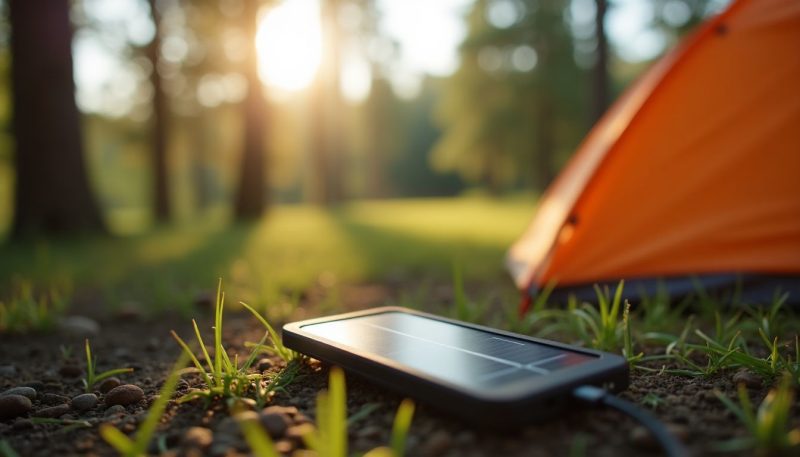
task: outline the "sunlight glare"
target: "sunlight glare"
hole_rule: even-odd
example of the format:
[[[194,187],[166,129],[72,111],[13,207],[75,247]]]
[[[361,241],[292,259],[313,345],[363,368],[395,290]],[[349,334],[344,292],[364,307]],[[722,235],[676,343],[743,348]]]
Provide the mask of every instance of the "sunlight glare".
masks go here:
[[[263,83],[288,91],[298,91],[308,86],[313,80],[320,65],[322,56],[322,37],[318,3],[312,0],[293,0],[283,2],[268,11],[260,22],[256,36],[259,75]]]

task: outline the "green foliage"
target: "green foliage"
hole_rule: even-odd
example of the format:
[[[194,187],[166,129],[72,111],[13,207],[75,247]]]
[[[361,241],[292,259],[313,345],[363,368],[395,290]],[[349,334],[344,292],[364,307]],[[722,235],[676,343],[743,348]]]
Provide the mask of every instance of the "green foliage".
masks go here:
[[[137,457],[144,456],[168,403],[176,389],[180,377],[189,358],[186,353],[182,353],[178,359],[164,383],[158,397],[153,403],[147,413],[146,417],[137,431],[133,440],[111,424],[107,423],[100,425],[100,436],[108,443],[123,457]]]
[[[263,341],[257,344],[245,344],[258,351],[262,351],[280,357],[284,362],[288,363],[299,357],[299,354],[285,347],[280,336],[277,332],[262,315],[250,306],[243,302],[239,303],[254,315],[257,319],[265,328],[270,340],[270,345],[263,344]]]
[[[216,396],[229,397],[242,397],[254,385],[259,384],[262,376],[257,373],[248,373],[259,351],[253,350],[243,365],[239,365],[237,355],[232,362],[222,342],[222,333],[224,302],[224,293],[222,289],[222,281],[219,279],[215,305],[213,360],[210,355],[197,324],[196,320],[192,319],[195,335],[203,357],[207,365],[207,370],[186,342],[174,331],[170,332],[190,359],[208,387],[203,390],[196,390],[182,397],[179,401],[186,401],[201,397],[209,399]],[[263,344],[269,334],[266,333],[259,344]]]
[[[23,333],[32,331],[45,332],[53,329],[59,317],[64,313],[69,301],[63,288],[51,287],[45,293],[41,293],[37,296],[34,292],[33,282],[24,280],[17,280],[12,283],[12,294],[7,300],[0,300],[0,333]]]
[[[249,306],[242,304],[254,314],[267,329],[258,343],[250,344],[251,351],[245,362],[240,365],[237,354],[232,361],[222,342],[222,331],[225,295],[219,280],[215,306],[213,358],[210,354],[195,319],[191,320],[205,366],[189,346],[175,331],[170,332],[189,358],[206,385],[206,389],[197,389],[178,399],[182,402],[204,397],[208,401],[215,397],[232,398],[244,397],[250,395],[254,396],[258,405],[265,405],[273,393],[293,381],[298,369],[298,363],[289,363],[283,371],[265,383],[265,376],[260,373],[252,373],[250,369],[259,354],[264,351],[279,355],[287,362],[292,362],[297,358],[297,354],[285,348],[276,332],[267,321]],[[270,345],[264,344],[271,337]]]
[[[96,366],[97,358],[93,357],[88,339],[85,339],[86,369],[86,378],[82,379],[86,393],[91,392],[94,385],[110,377],[121,374],[133,372],[133,368],[120,368],[108,370],[100,373],[96,373]]]
[[[60,433],[68,433],[71,431],[82,428],[89,428],[93,426],[89,421],[83,420],[62,419],[54,418],[46,418],[34,417],[29,420],[34,424],[40,424],[57,425],[62,427],[57,431]]]
[[[19,455],[8,442],[4,440],[0,440],[0,457],[20,457]]]
[[[317,428],[307,425],[307,431],[303,438],[310,451],[309,455],[324,457],[348,457],[347,432],[348,426],[355,421],[353,417],[347,419],[345,377],[341,369],[335,367],[330,370],[328,390],[320,392],[317,396],[317,407],[316,412]],[[414,412],[414,403],[407,399],[402,401],[396,413],[392,430],[390,447],[378,447],[367,452],[363,457],[402,457],[405,453],[406,440]],[[275,457],[279,455],[271,439],[259,424],[257,414],[243,414],[238,416],[245,438],[256,457]],[[369,412],[375,408],[368,408]]]
[[[571,306],[569,312],[575,319],[576,328],[581,339],[592,348],[612,352],[618,352],[624,346],[624,329],[625,323],[620,321],[621,301],[622,292],[624,287],[624,280],[618,284],[612,300],[607,289],[603,290],[595,284],[595,289],[598,300],[598,308],[586,302],[579,307]]]
[[[720,450],[738,450],[753,449],[760,455],[773,455],[792,449],[800,449],[800,428],[791,429],[791,409],[794,398],[794,392],[792,388],[792,382],[788,377],[784,377],[776,388],[771,390],[756,410],[749,397],[746,387],[742,385],[738,385],[738,393],[739,405],[717,390],[715,394],[726,407],[731,410],[745,427],[748,433],[747,437],[732,440],[719,445]]]

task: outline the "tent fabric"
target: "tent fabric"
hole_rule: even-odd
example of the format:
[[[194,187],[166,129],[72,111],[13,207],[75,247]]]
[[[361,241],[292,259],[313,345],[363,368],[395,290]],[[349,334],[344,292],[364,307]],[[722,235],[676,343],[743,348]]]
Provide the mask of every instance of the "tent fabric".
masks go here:
[[[602,282],[748,274],[800,279],[800,0],[738,0],[652,66],[605,114],[543,197],[532,223],[508,253],[507,264],[519,289],[532,291],[554,281],[561,290]]]

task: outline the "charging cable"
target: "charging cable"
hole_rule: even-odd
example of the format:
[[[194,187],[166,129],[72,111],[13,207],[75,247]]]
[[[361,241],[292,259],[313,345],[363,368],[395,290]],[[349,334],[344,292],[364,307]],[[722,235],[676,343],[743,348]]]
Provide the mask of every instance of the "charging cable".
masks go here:
[[[631,417],[636,420],[643,426],[650,431],[663,448],[667,456],[672,457],[686,457],[690,455],[687,450],[680,441],[676,439],[656,417],[649,412],[632,403],[615,396],[603,389],[593,386],[586,385],[579,387],[573,391],[574,398],[584,403],[595,405],[601,405],[613,408]]]

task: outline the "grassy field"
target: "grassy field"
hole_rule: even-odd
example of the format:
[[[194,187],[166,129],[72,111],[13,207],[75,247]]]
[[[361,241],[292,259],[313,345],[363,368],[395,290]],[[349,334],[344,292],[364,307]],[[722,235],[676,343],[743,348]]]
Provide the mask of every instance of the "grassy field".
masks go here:
[[[389,281],[399,283],[449,282],[455,265],[459,265],[466,281],[509,289],[512,283],[503,268],[503,255],[514,239],[522,233],[534,210],[535,203],[532,198],[493,200],[480,197],[465,197],[454,199],[427,199],[360,202],[329,210],[307,205],[278,206],[257,223],[231,226],[220,222],[220,218],[156,230],[140,235],[64,240],[43,240],[21,244],[6,243],[0,247],[0,296],[8,295],[14,278],[22,278],[42,287],[66,287],[79,292],[100,293],[110,307],[133,300],[148,308],[183,307],[200,291],[211,289],[219,277],[224,278],[228,288],[242,298],[258,303],[279,294],[305,290],[317,283],[329,284]]]

